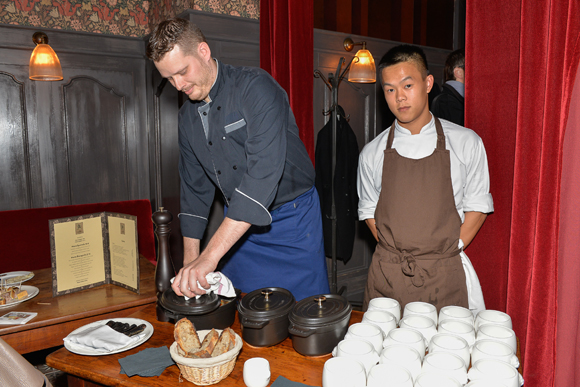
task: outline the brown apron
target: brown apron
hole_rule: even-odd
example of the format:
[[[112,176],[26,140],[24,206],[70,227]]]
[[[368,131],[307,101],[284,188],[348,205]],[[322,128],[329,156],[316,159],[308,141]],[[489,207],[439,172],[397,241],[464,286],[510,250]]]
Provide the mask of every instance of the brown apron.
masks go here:
[[[458,246],[460,234],[461,219],[456,209],[452,186],[449,151],[445,149],[445,137],[439,120],[435,117],[437,136],[437,147],[430,156],[420,159],[412,159],[401,156],[392,146],[395,131],[395,122],[391,127],[384,155],[382,187],[375,213],[375,218],[379,241],[372,259],[365,292],[363,310],[367,309],[369,300],[376,297],[389,297],[397,300],[403,309],[408,302],[423,301],[435,305],[438,311],[444,306],[453,305],[468,307],[468,298],[465,275]]]

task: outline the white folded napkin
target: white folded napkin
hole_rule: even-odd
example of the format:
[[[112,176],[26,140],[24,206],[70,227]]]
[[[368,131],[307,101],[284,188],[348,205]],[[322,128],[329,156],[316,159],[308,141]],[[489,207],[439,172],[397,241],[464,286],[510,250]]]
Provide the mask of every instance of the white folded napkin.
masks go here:
[[[86,347],[90,349],[95,349],[101,351],[106,351],[110,352],[124,347],[131,343],[139,340],[140,336],[138,335],[131,337],[116,331],[107,325],[101,325],[99,326],[92,327],[77,333],[72,334],[72,333],[63,339],[65,342]]]
[[[201,286],[199,282],[197,282],[197,286],[201,289],[205,290],[206,294],[212,291],[216,294],[226,297],[235,297],[236,295],[235,289],[230,279],[228,278],[220,272],[212,272],[207,274],[205,278],[208,282],[211,288],[206,289]],[[190,298],[184,295],[184,297],[187,301]],[[175,277],[171,279],[171,283],[173,283]],[[196,299],[200,297],[200,295],[196,295]]]

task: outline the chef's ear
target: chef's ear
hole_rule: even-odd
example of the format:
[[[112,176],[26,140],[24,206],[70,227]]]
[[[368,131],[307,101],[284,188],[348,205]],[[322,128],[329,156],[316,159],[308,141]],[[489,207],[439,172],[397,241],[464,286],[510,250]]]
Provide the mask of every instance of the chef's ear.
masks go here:
[[[433,75],[430,74],[426,76],[425,80],[427,89],[427,93],[429,93],[430,92],[432,88],[434,83],[434,79]]]
[[[211,58],[211,51],[209,45],[205,42],[201,42],[198,46],[197,51],[198,55],[202,58],[206,60],[212,59]]]

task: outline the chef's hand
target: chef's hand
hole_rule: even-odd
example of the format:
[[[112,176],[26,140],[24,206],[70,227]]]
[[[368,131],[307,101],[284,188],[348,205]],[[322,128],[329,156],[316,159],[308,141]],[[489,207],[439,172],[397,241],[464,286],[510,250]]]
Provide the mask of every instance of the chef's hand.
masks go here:
[[[205,290],[201,289],[197,284],[199,282],[200,286],[209,290],[210,286],[205,277],[209,273],[215,270],[220,260],[227,252],[245,233],[250,228],[251,224],[243,221],[236,221],[226,217],[220,226],[216,231],[203,252],[197,256],[196,252],[199,252],[199,240],[184,237],[184,260],[185,266],[180,271],[176,277],[172,285],[174,292],[178,295],[184,295],[192,298],[195,294],[200,295],[206,294]]]
[[[206,289],[210,289],[210,286],[206,279],[206,275],[214,271],[217,265],[213,263],[213,261],[202,254],[195,260],[191,262],[182,268],[174,279],[172,286],[175,293],[180,296],[195,297],[195,295],[201,295],[206,294]]]

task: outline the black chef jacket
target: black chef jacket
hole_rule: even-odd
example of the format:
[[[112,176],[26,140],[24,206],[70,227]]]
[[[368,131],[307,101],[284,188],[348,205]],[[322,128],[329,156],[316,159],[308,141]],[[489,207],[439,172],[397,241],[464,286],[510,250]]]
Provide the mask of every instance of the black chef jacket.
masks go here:
[[[271,223],[270,211],[294,199],[314,186],[314,168],[302,141],[285,91],[267,72],[258,68],[229,66],[216,60],[218,69],[217,78],[209,94],[210,102],[188,100],[181,108],[179,114],[179,130],[181,193],[181,212],[179,216],[183,236],[201,240],[205,229],[216,186],[221,193],[228,208],[227,216],[233,220],[244,221],[261,227]]]

